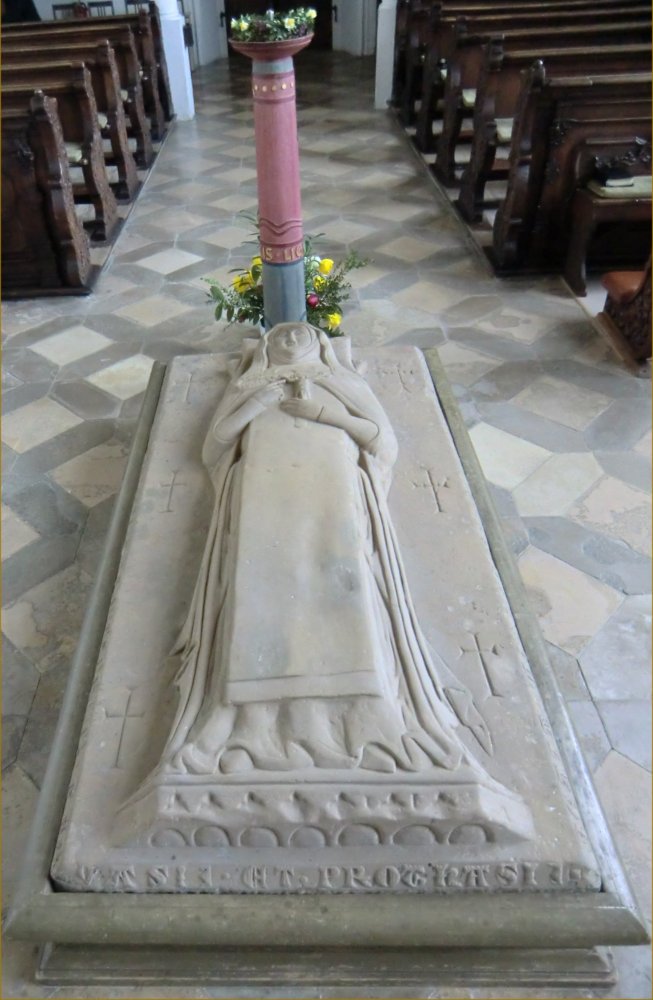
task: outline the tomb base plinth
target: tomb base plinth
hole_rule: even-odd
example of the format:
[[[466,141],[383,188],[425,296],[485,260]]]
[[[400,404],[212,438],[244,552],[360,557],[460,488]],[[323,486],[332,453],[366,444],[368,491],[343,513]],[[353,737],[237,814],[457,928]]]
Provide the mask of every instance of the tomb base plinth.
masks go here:
[[[614,982],[606,946],[644,943],[647,931],[628,887],[469,440],[435,353],[392,347],[361,355],[368,381],[392,422],[400,448],[388,501],[419,623],[440,670],[440,690],[458,710],[462,764],[374,774],[369,770],[198,775],[171,773],[163,750],[178,705],[174,682],[179,666],[170,657],[193,592],[211,513],[211,488],[200,460],[201,442],[229,377],[231,359],[217,355],[179,358],[153,374],[79,645],[29,845],[20,889],[7,921],[7,935],[43,945],[37,977],[54,985],[188,984],[265,989],[284,995],[423,996],[440,987],[587,987]]]
[[[168,949],[85,948],[59,945],[42,951],[36,979],[46,985],[72,986],[79,985],[129,986],[186,985],[224,987],[224,997],[233,996],[233,989],[253,990],[264,989],[269,997],[318,997],[401,998],[431,996],[434,988],[573,988],[611,987],[616,981],[610,953],[600,949],[521,949],[463,948],[437,949],[415,948],[305,949],[288,948]]]

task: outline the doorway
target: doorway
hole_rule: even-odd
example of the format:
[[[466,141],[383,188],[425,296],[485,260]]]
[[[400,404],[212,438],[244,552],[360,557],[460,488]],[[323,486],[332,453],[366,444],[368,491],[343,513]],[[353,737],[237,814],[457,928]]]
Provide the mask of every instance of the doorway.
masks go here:
[[[315,8],[317,15],[315,26],[315,35],[311,48],[332,50],[332,28],[333,6],[332,0],[313,0],[311,5]],[[283,5],[266,0],[225,0],[225,12],[228,26],[232,18],[251,13],[264,14],[271,6],[280,12],[284,9],[291,9],[293,5],[293,0],[287,0]]]

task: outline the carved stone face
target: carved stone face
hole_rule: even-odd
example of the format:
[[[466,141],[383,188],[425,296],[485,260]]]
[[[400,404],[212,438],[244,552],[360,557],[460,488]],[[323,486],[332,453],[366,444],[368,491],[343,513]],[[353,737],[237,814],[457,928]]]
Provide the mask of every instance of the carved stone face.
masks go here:
[[[311,330],[306,325],[286,323],[278,325],[270,334],[268,342],[268,354],[271,364],[286,364],[296,362],[297,360],[319,355],[319,342]]]

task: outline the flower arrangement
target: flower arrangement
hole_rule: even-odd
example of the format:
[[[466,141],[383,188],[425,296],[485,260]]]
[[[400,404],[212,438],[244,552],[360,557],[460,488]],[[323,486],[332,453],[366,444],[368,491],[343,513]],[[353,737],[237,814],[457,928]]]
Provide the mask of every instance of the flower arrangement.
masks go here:
[[[317,15],[315,9],[311,8],[301,7],[278,13],[269,8],[264,15],[252,14],[232,18],[230,24],[233,39],[237,41],[250,42],[266,42],[277,41],[306,36],[312,33]]]
[[[333,337],[344,335],[341,326],[343,305],[349,297],[352,285],[345,279],[349,271],[366,266],[368,261],[362,258],[354,251],[350,251],[344,259],[338,263],[327,257],[322,257],[314,253],[312,241],[318,237],[306,237],[304,243],[304,267],[307,321]],[[220,321],[224,316],[228,322],[249,323],[262,326],[264,319],[263,296],[263,266],[261,256],[252,256],[249,268],[234,269],[235,276],[229,286],[224,286],[208,278],[210,299],[215,305],[215,318]]]

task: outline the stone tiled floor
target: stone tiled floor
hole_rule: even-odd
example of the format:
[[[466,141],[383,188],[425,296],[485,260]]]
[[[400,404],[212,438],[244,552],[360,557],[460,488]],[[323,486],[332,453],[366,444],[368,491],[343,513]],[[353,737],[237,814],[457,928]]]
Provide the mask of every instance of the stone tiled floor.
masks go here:
[[[339,258],[352,246],[374,262],[355,274],[355,292],[343,324],[357,345],[399,343],[439,347],[551,653],[551,657],[625,864],[645,912],[650,914],[650,683],[648,641],[650,626],[650,383],[625,368],[597,333],[586,310],[557,278],[498,280],[389,117],[372,109],[372,61],[307,52],[298,60],[300,136],[305,230],[325,234],[321,252]],[[219,63],[196,76],[197,119],[175,125],[116,244],[93,296],[5,303],[4,313],[4,599],[3,746],[6,877],[5,906],[10,901],[16,866],[45,766],[65,680],[151,363],[182,353],[236,348],[244,330],[215,323],[205,301],[203,276],[222,276],[251,256],[249,224],[237,213],[257,207],[248,76]],[[31,980],[33,949],[9,945],[5,955],[5,996],[136,996],[129,991],[39,989]],[[619,984],[609,997],[651,997],[648,948],[618,949]],[[431,996],[508,996],[508,991],[447,990]],[[139,990],[138,996],[181,996],[180,990]],[[186,990],[187,997],[219,995],[216,991]],[[539,991],[536,996],[569,996],[563,991]]]

